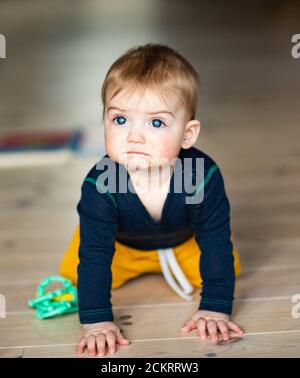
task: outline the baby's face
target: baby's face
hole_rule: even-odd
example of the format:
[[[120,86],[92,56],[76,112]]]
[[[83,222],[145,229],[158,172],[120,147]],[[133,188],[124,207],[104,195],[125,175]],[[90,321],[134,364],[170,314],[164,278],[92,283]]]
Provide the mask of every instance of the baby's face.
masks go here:
[[[141,170],[160,165],[170,164],[171,160],[177,157],[181,148],[184,134],[184,130],[187,119],[187,112],[183,105],[179,104],[176,96],[169,96],[167,104],[152,91],[147,90],[142,94],[136,90],[129,96],[123,91],[106,104],[104,116],[105,138],[105,144],[107,153],[111,159],[124,165],[131,169],[139,169]]]

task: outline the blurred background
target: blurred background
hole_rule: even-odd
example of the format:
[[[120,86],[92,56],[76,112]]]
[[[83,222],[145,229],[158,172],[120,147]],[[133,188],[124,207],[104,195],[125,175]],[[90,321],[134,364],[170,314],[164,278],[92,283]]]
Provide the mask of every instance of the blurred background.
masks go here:
[[[294,137],[299,121],[299,60],[291,57],[291,36],[299,32],[300,4],[295,0],[270,0],[252,1],[248,4],[233,0],[229,1],[134,0],[36,1],[2,1],[0,3],[0,33],[6,37],[6,59],[0,59],[0,131],[13,128],[34,129],[89,127],[101,127],[101,113],[100,90],[106,72],[115,59],[132,46],[149,42],[160,42],[168,44],[189,59],[199,73],[201,80],[201,97],[199,103],[199,117],[202,122],[201,144],[211,148],[217,145],[228,154],[237,154],[248,157],[259,151],[263,155],[299,153],[298,139]],[[280,152],[274,142],[274,138],[281,140]]]
[[[112,63],[129,48],[149,42],[166,43],[187,58],[200,74],[201,84],[198,116],[203,126],[196,146],[214,158],[221,168],[232,207],[232,225],[246,270],[255,270],[257,266],[282,265],[299,268],[300,218],[299,190],[300,184],[300,113],[299,109],[300,87],[300,60],[292,57],[292,36],[300,32],[300,2],[295,0],[265,0],[245,2],[238,1],[180,0],[49,0],[33,1],[1,0],[0,5],[0,33],[6,38],[6,59],[0,59],[0,137],[8,132],[19,131],[80,130],[87,133],[89,142],[85,154],[75,154],[56,161],[34,155],[30,164],[22,165],[22,158],[9,167],[10,157],[5,153],[0,160],[0,291],[7,293],[8,307],[14,311],[25,308],[24,302],[17,300],[15,287],[21,285],[26,292],[24,296],[30,299],[37,283],[47,275],[55,273],[78,220],[75,207],[79,199],[82,180],[94,163],[104,154],[101,95],[101,86],[106,73]],[[253,276],[240,290],[269,295],[275,283],[255,286]],[[285,247],[293,257],[287,262],[281,253],[272,254],[276,245],[279,253]]]

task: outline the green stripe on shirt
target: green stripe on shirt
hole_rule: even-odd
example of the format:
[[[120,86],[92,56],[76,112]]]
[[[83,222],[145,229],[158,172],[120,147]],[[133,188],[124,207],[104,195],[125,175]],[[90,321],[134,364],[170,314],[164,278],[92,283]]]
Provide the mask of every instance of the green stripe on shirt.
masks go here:
[[[218,168],[218,166],[216,165],[212,165],[214,166],[211,166],[204,180],[202,180],[202,181],[196,189],[192,196],[195,196],[207,185],[211,178],[213,174]]]
[[[115,207],[116,209],[117,207],[117,203],[112,193],[109,192],[106,187],[101,184],[96,182],[97,181],[91,178],[85,178],[84,181],[93,183],[96,187],[99,186],[101,190],[109,196],[113,203]]]

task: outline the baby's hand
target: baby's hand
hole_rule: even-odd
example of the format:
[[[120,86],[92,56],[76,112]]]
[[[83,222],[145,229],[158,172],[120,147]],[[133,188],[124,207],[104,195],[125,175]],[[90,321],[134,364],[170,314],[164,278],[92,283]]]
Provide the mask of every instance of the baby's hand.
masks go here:
[[[104,356],[106,351],[106,343],[107,341],[109,352],[114,353],[116,349],[115,346],[116,342],[122,345],[127,345],[130,343],[129,340],[125,339],[120,330],[118,326],[112,322],[107,321],[105,322],[101,322],[90,324],[84,324],[83,327],[84,331],[84,335],[77,347],[76,351],[80,354],[84,352],[85,347],[87,346],[88,354],[94,356],[98,353],[100,356]]]
[[[184,333],[188,332],[194,329],[198,329],[199,335],[203,340],[210,335],[212,342],[215,343],[222,340],[226,341],[230,339],[230,330],[234,331],[240,336],[244,335],[244,331],[236,324],[230,320],[230,316],[227,314],[218,312],[199,310],[194,314],[193,314],[191,319],[185,323],[181,330]]]

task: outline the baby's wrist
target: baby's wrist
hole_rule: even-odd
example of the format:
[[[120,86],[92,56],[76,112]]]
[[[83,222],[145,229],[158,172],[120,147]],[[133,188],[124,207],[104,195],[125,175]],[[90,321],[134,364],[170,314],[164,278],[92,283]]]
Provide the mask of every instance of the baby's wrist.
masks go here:
[[[98,327],[102,327],[107,324],[111,324],[113,322],[109,321],[105,321],[101,322],[91,323],[81,324],[84,329],[88,329]]]

